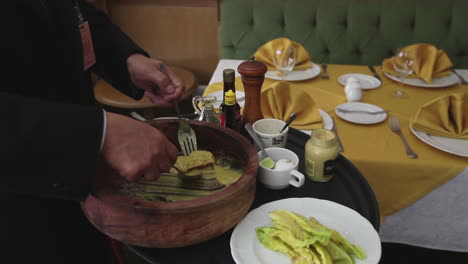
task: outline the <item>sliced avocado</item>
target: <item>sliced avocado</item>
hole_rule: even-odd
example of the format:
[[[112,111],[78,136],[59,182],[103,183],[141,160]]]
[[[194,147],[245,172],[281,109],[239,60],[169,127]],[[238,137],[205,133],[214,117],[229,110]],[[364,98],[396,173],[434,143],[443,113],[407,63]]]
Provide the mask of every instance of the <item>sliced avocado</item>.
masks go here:
[[[360,259],[364,259],[367,257],[365,252],[364,251],[361,247],[357,245],[353,245],[346,240],[340,233],[333,229],[324,226],[324,228],[325,228],[332,232],[332,234],[330,240],[349,254],[351,254],[355,256]],[[310,218],[311,222],[314,222],[321,225],[315,218],[311,217]]]
[[[259,241],[262,245],[269,249],[276,251],[281,252],[287,255],[288,257],[293,258],[295,254],[294,253],[292,249],[285,243],[278,238],[270,235],[271,227],[261,227],[256,229],[256,234]]]
[[[334,264],[354,264],[354,261],[352,257],[341,248],[334,243],[335,242],[330,241],[325,247],[330,255],[332,260]]]
[[[324,246],[323,247],[320,243],[316,243],[312,245],[311,250],[312,248],[316,250],[320,258],[320,263],[325,264],[334,264],[330,255]]]
[[[292,226],[297,226],[304,230],[312,235],[317,236],[322,244],[327,244],[332,234],[333,233],[321,224],[317,224],[311,221],[304,216],[288,211],[279,209],[269,213],[270,218],[271,218],[275,225],[279,226],[283,226],[284,229],[288,229]]]

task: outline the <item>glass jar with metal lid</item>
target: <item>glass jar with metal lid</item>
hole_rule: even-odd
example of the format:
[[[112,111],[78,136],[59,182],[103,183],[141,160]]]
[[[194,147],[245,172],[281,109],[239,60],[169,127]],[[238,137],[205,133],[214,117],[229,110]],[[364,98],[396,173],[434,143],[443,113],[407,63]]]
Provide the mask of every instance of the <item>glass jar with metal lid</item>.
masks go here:
[[[323,129],[315,129],[312,133],[310,138],[305,145],[305,173],[310,180],[318,182],[326,182],[333,178],[335,169],[335,161],[339,153],[338,145],[335,134],[331,130]]]

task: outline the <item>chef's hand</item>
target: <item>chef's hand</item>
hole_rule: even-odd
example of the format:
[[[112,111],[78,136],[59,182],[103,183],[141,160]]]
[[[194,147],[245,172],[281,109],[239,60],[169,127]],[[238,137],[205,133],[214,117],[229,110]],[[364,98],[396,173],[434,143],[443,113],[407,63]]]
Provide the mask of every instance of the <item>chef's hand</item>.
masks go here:
[[[137,121],[122,115],[106,112],[107,126],[103,145],[101,153],[108,164],[122,176],[129,181],[133,181],[138,179],[142,176],[148,180],[156,180],[159,176],[160,172],[167,172],[176,161],[178,150],[160,131],[155,128],[140,121]]]
[[[163,107],[169,107],[173,106],[173,102],[179,98],[183,93],[185,89],[183,83],[174,73],[169,67],[165,66],[162,62],[155,59],[149,58],[137,53],[129,56],[127,60],[127,66],[132,82],[138,87],[145,90],[145,95],[154,103]]]

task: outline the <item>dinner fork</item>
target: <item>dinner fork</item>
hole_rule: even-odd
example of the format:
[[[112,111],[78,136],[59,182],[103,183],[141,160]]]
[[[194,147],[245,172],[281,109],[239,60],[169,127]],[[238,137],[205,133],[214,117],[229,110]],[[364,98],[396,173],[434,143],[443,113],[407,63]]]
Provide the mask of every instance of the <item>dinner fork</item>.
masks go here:
[[[179,107],[177,101],[175,101],[175,107],[176,113],[178,117],[179,122],[178,135],[178,141],[182,151],[185,156],[187,156],[194,151],[198,149],[197,146],[197,140],[196,135],[194,131],[181,117]]]
[[[322,64],[323,72],[322,76],[320,77],[323,79],[327,79],[328,81],[329,77],[329,72],[328,74],[327,69],[328,65],[326,64]]]
[[[413,159],[418,157],[416,153],[411,149],[401,131],[399,119],[395,116],[390,116],[389,121],[390,128],[394,133],[398,134],[401,138],[406,150],[406,152],[409,158],[413,158]]]

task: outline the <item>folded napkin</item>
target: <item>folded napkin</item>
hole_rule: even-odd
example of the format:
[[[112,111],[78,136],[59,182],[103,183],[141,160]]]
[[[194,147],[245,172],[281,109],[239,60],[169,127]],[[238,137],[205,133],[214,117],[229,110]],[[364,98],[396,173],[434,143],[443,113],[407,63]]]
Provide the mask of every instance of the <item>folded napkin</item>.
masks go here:
[[[464,139],[468,139],[468,93],[458,93],[442,97],[436,99],[423,105],[418,111],[415,117],[411,122],[412,127],[415,129],[432,135],[446,137]]]
[[[430,44],[424,43],[418,43],[403,48],[402,51],[408,52],[410,56],[414,60],[414,64],[413,68],[414,70],[413,74],[407,77],[420,78],[426,82],[426,83],[431,84],[433,78],[438,78],[447,76],[451,74],[450,68],[452,67],[452,63],[445,51],[437,49],[436,47]],[[387,58],[382,62],[383,70],[386,72],[393,75],[398,76],[398,74],[394,71],[392,62],[393,58]]]
[[[268,70],[277,70],[273,62],[272,55],[276,49],[280,48],[285,49],[290,46],[296,46],[296,64],[293,70],[304,70],[312,67],[311,59],[306,49],[300,44],[289,39],[285,38],[278,38],[268,42],[262,46],[256,51],[254,55],[256,59],[262,62],[267,66]]]
[[[324,127],[318,107],[313,98],[299,87],[298,87],[286,82],[276,82],[261,92],[261,98],[262,112],[265,118],[276,118],[285,121],[294,113],[298,113],[296,119],[292,122],[291,126],[297,129],[301,129],[310,130]]]

